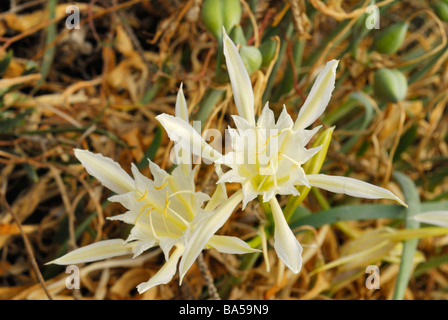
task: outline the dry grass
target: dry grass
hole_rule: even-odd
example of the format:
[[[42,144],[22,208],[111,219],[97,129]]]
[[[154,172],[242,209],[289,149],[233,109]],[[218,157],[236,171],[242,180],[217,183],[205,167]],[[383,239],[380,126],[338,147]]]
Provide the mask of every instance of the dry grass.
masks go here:
[[[67,3],[59,0],[54,19],[48,19],[44,1],[10,1],[14,7],[3,1],[0,17],[0,62],[12,50],[11,60],[0,81],[0,91],[7,90],[0,100],[0,192],[3,198],[0,214],[0,299],[46,299],[45,287],[53,299],[207,299],[206,282],[198,265],[194,263],[180,288],[176,277],[170,284],[157,287],[139,296],[134,287],[155,273],[164,261],[158,249],[135,259],[111,260],[81,266],[82,290],[66,290],[64,268],[43,265],[54,258],[61,248],[72,249],[106,238],[124,237],[129,229],[105,218],[124,212],[120,205],[105,203],[110,192],[89,176],[73,155],[73,148],[87,149],[114,158],[128,171],[131,163],[140,163],[150,147],[155,145],[158,124],[154,117],[163,112],[173,114],[178,85],[182,82],[191,113],[195,116],[208,87],[223,89],[225,94],[217,103],[206,126],[224,130],[235,110],[229,84],[214,82],[218,45],[200,21],[201,0],[154,0],[104,1],[77,2],[81,12],[81,29],[67,30],[65,24]],[[278,59],[280,68],[271,70],[272,83],[268,84],[269,68],[262,69],[252,75],[258,111],[265,91],[270,89],[271,106],[278,111],[284,102],[294,119],[317,69],[332,58],[340,59],[337,84],[322,124],[326,126],[337,125],[324,170],[332,174],[349,175],[389,188],[401,196],[401,188],[392,178],[393,169],[405,173],[416,185],[422,202],[433,200],[442,201],[448,197],[447,93],[448,85],[446,33],[448,25],[437,18],[428,3],[412,0],[395,3],[381,14],[381,27],[409,18],[410,27],[403,46],[395,55],[383,55],[370,50],[375,32],[364,36],[354,47],[356,21],[364,11],[355,9],[355,1],[329,1],[333,6],[324,6],[321,1],[310,1],[307,15],[300,11],[302,1],[280,1],[276,2],[260,1],[254,11],[244,6],[242,25],[249,30],[255,27],[262,34],[276,23],[280,41],[290,44]],[[365,267],[344,271],[334,268],[310,274],[316,267],[342,257],[345,246],[358,236],[388,226],[399,229],[403,226],[389,218],[310,227],[300,235],[302,243],[311,245],[304,250],[304,267],[299,275],[293,275],[279,262],[273,248],[269,250],[270,272],[261,256],[250,269],[240,270],[241,257],[222,254],[212,250],[204,252],[204,259],[224,299],[391,299],[399,269],[400,243],[375,263],[381,268],[381,290],[370,290],[365,287]],[[410,82],[405,102],[380,104],[370,90],[375,70],[382,67],[402,67]],[[404,299],[448,299],[448,265],[442,263],[412,278]],[[255,205],[243,213],[238,210],[219,232],[249,239],[256,235],[258,218],[264,214],[261,206]],[[359,103],[343,117],[331,123],[325,121],[345,104],[351,93],[363,90],[374,111],[365,127],[350,127],[350,122],[365,112]],[[422,238],[413,265],[448,254],[448,236]],[[163,132],[162,141],[152,159],[168,170],[171,144]],[[198,176],[198,188],[211,191],[216,178],[206,165]],[[324,197],[334,207],[359,200],[325,193]],[[299,36],[305,44],[300,67],[294,59],[293,48]],[[304,204],[313,212],[321,210],[323,205],[311,192]],[[286,24],[294,8],[293,30],[288,38]],[[57,26],[53,41],[48,41],[48,26]],[[288,69],[296,73],[285,87]],[[355,135],[357,139],[348,150],[343,147]],[[345,23],[345,27],[332,38],[331,33]],[[43,67],[49,57],[51,64],[46,74]],[[382,1],[386,7],[392,1]],[[285,93],[278,89],[289,87]]]

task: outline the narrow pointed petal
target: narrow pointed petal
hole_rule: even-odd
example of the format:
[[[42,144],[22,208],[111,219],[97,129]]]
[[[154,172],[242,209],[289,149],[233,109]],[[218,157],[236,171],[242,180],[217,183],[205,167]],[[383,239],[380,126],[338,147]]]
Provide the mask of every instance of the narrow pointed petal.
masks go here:
[[[269,201],[273,216],[275,225],[274,242],[274,247],[278,256],[293,273],[297,273],[301,270],[302,262],[302,247],[287,223],[284,216],[281,208],[276,198],[274,197]]]
[[[165,260],[168,261],[170,252],[173,247],[174,246],[179,243],[179,239],[175,238],[165,237],[160,237],[159,240],[159,245],[163,252],[165,257]]]
[[[283,105],[283,108],[281,113],[278,119],[275,127],[279,129],[280,130],[284,128],[292,128],[294,123],[293,122],[291,117],[288,113],[285,105]]]
[[[243,197],[242,209],[244,210],[249,202],[253,200],[258,196],[258,192],[253,188],[250,181],[249,180],[245,180],[242,185]]]
[[[179,266],[180,281],[182,281],[185,274],[194,262],[200,253],[204,248],[210,239],[216,232],[216,231],[222,227],[232,213],[235,208],[242,199],[242,191],[237,191],[213,212],[209,216],[202,220],[200,224],[196,228],[186,239],[185,250]]]
[[[161,284],[165,284],[171,281],[176,272],[177,264],[183,252],[184,248],[182,246],[178,246],[161,269],[149,280],[138,285],[136,290],[141,294],[153,287]]]
[[[260,252],[260,250],[250,247],[247,243],[240,239],[236,237],[216,235],[213,235],[207,244],[220,252],[230,254],[244,254],[249,253]]]
[[[204,209],[206,210],[204,211],[214,211],[217,207],[219,205],[224,202],[228,199],[227,194],[225,183],[222,183],[218,181],[217,186],[211,198],[208,202]],[[223,173],[220,165],[216,165],[215,169],[219,179],[223,176]]]
[[[83,263],[101,260],[118,256],[132,254],[136,243],[125,243],[125,241],[121,239],[113,239],[109,240],[105,240],[94,243],[80,248],[70,252],[65,255],[45,264],[51,264],[66,265]]]
[[[100,181],[105,187],[118,194],[122,194],[134,190],[135,186],[134,180],[124,171],[118,163],[107,157],[105,157],[101,154],[95,154],[87,150],[74,149],[74,154],[86,169],[88,173]]]
[[[338,65],[338,60],[330,60],[326,65],[322,71],[319,74],[306,100],[300,110],[294,126],[294,130],[303,129],[310,125],[324,112],[331,97],[332,92],[334,89],[336,74],[336,69]]]
[[[244,118],[236,115],[231,115],[231,116],[234,121],[236,128],[237,126],[238,131],[240,131],[251,130],[255,128]]]
[[[269,104],[270,103],[266,102],[265,106],[264,106],[260,116],[257,121],[257,126],[260,128],[266,129],[270,129],[274,127],[275,125],[275,120],[273,111],[269,108]]]
[[[407,207],[405,203],[393,193],[387,189],[376,186],[353,178],[338,176],[331,176],[323,174],[309,174],[307,176],[310,186],[320,188],[337,193],[343,193],[355,197],[374,199],[389,199],[394,200]]]
[[[179,144],[183,149],[196,155],[201,156],[206,159],[212,161],[219,159],[222,155],[208,144],[194,128],[180,118],[177,118],[167,114],[162,114],[155,117],[162,124],[171,140]]]
[[[224,54],[231,84],[234,95],[235,104],[239,115],[248,121],[251,125],[255,125],[254,106],[254,98],[252,86],[250,78],[236,47],[223,29],[224,36],[223,40]]]
[[[191,156],[188,152],[188,150],[183,150],[180,145],[176,144],[174,145],[175,153],[175,157],[176,163],[181,167],[183,172],[187,175],[191,170],[192,165]],[[175,117],[183,120],[187,123],[189,123],[188,107],[183,91],[183,84],[181,83],[177,96],[175,108]]]
[[[412,219],[423,223],[435,225],[444,227],[448,227],[448,211],[428,211],[430,212],[425,212],[419,213],[413,216]]]
[[[185,97],[183,93],[183,84],[181,84],[178,92],[175,107],[175,116],[189,123],[189,119],[187,103]]]

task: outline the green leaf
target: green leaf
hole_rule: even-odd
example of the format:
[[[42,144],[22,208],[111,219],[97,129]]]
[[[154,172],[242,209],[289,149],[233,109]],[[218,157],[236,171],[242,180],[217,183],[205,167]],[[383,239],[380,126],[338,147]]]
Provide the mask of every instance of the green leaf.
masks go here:
[[[410,218],[421,211],[421,207],[419,195],[415,185],[411,179],[405,175],[399,172],[394,172],[394,177],[398,182],[403,190],[403,191],[408,207],[405,211],[405,225],[406,229],[414,229],[419,228],[420,224],[419,222]],[[393,299],[396,300],[402,300],[410,278],[412,270],[414,256],[418,243],[418,239],[412,239],[404,242],[399,272],[397,278]]]
[[[417,137],[417,132],[418,126],[414,124],[414,125],[409,128],[401,137],[398,145],[395,152],[394,156],[393,161],[397,161],[400,157],[401,154],[410,146],[411,146]]]
[[[1,119],[0,122],[0,134],[3,133],[12,133],[13,129],[20,126],[24,125],[25,121],[25,120],[33,111],[33,109],[26,109],[25,111],[18,114],[13,118],[7,118],[3,117],[3,114],[0,114]]]
[[[152,142],[145,152],[144,156],[138,164],[136,168],[141,169],[148,166],[149,164],[148,159],[152,160],[154,159],[158,149],[160,146],[162,139],[162,135],[163,131],[161,126],[158,126]]]
[[[357,221],[383,219],[395,219],[399,220],[405,218],[405,208],[401,206],[393,204],[359,204],[355,205],[343,205],[326,210],[322,210],[297,220],[291,221],[290,226],[293,229],[304,225],[311,226],[316,228],[342,221]],[[421,203],[421,208],[420,212],[424,212],[442,210],[448,210],[448,201],[441,201],[439,202],[425,202]]]
[[[1,77],[8,67],[12,59],[13,51],[11,50],[9,50],[5,57],[1,60],[0,61],[0,77]]]

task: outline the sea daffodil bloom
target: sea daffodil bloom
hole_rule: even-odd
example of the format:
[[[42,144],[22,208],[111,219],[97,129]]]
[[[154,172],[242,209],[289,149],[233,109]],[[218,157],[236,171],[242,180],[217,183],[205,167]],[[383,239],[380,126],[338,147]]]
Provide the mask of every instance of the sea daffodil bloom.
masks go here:
[[[320,127],[309,130],[307,129],[324,112],[329,101],[334,87],[338,61],[334,60],[329,61],[318,75],[308,96],[300,110],[295,123],[291,118],[284,107],[277,121],[275,121],[273,112],[266,103],[257,121],[254,115],[254,96],[250,79],[235,45],[224,32],[223,47],[236,107],[239,115],[232,116],[237,129],[228,129],[232,139],[232,151],[223,156],[208,150],[206,158],[218,164],[227,166],[231,169],[224,173],[218,182],[236,182],[242,184],[243,200],[243,209],[249,201],[262,194],[263,202],[269,202],[275,223],[274,246],[279,257],[295,274],[301,270],[301,257],[302,247],[289,227],[275,196],[279,195],[298,195],[297,186],[317,187],[333,192],[343,193],[353,196],[374,199],[384,198],[395,200],[404,205],[402,201],[390,191],[353,178],[317,174],[307,175],[301,166],[319,152],[320,148],[306,149],[307,144]],[[179,141],[194,153],[208,148],[205,141],[197,138],[193,141],[193,136],[197,134],[192,127],[175,121],[172,116],[163,114],[156,117],[166,130],[172,140]],[[180,135],[189,139],[177,140]]]
[[[168,283],[175,274],[180,260],[180,278],[181,280],[203,248],[213,248],[223,253],[244,254],[258,251],[238,238],[213,234],[225,223],[227,218],[241,201],[242,196],[241,192],[233,194],[229,199],[219,184],[212,198],[204,193],[195,191],[195,170],[191,170],[191,166],[181,165],[176,167],[170,175],[148,159],[153,181],[140,173],[136,166],[132,164],[133,179],[112,159],[84,150],[75,149],[75,155],[89,173],[95,177],[105,186],[117,194],[108,199],[121,204],[129,211],[123,214],[108,218],[112,220],[120,220],[133,226],[127,240],[113,239],[100,241],[75,250],[51,262],[64,265],[87,262],[130,254],[137,256],[149,248],[160,246],[165,255],[166,263],[156,274],[147,281],[138,285],[137,289],[141,293],[156,285]],[[178,95],[179,119],[186,121],[182,89]],[[207,238],[204,242],[201,237],[196,241],[198,231]],[[209,202],[202,208],[205,201]]]

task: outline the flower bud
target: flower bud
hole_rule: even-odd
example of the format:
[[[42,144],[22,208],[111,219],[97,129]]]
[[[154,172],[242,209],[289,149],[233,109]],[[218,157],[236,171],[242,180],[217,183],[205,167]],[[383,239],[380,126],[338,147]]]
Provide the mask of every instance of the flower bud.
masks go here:
[[[206,27],[214,36],[218,41],[221,41],[222,35],[222,27],[224,26],[228,34],[234,26],[240,22],[241,18],[242,10],[241,5],[239,0],[206,0],[203,2],[201,14],[202,21]]]
[[[442,21],[447,22],[448,22],[448,1],[438,1],[433,5],[433,9],[436,14]]]
[[[243,45],[239,51],[240,55],[248,73],[251,74],[260,68],[262,61],[262,56],[259,49],[254,46],[249,46]]]
[[[246,45],[247,41],[242,28],[240,25],[236,25],[232,30],[229,36],[234,43],[236,45],[240,44],[241,45]]]
[[[264,67],[268,66],[274,57],[276,52],[277,43],[276,41],[272,39],[268,39],[261,44],[259,48],[260,51],[262,56],[262,61],[261,66]]]
[[[407,79],[401,71],[394,69],[380,69],[375,72],[374,78],[374,91],[376,96],[385,102],[396,102],[402,100],[406,97],[407,91]]]
[[[398,51],[402,44],[405,38],[409,25],[406,21],[400,21],[390,26],[382,31],[376,39],[374,45],[374,49],[378,52],[382,54],[393,54]]]

